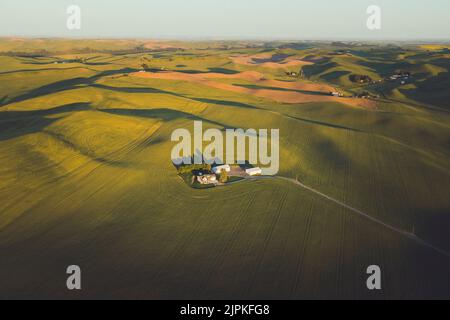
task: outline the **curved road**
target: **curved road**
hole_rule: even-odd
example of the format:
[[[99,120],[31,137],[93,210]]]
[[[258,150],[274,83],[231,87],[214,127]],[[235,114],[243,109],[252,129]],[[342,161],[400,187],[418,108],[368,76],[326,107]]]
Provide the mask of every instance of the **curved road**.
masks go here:
[[[249,177],[245,179],[250,180],[273,179],[278,179],[290,182],[300,187],[318,195],[328,200],[348,209],[369,220],[395,232],[412,240],[418,244],[431,249],[447,257],[450,257],[450,253],[429,243],[422,239],[418,237],[414,234],[398,228],[388,224],[360,210],[350,206],[317,190],[306,185],[302,183],[296,179],[279,176],[272,177],[266,176],[262,176],[258,177]]]

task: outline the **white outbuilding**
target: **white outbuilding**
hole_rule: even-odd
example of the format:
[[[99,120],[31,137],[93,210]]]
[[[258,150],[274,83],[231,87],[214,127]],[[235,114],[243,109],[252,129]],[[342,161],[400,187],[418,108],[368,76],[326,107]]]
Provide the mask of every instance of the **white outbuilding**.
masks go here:
[[[217,182],[217,180],[216,175],[212,174],[208,174],[210,175],[206,175],[198,176],[197,179],[198,182],[203,185],[214,184],[218,183]]]
[[[246,173],[250,176],[253,176],[262,175],[262,169],[258,167],[254,167],[256,168],[252,168],[246,169]]]
[[[220,165],[222,166],[217,166],[212,168],[212,172],[215,174],[219,174],[223,171],[227,172],[227,173],[231,171],[231,167],[228,165]]]

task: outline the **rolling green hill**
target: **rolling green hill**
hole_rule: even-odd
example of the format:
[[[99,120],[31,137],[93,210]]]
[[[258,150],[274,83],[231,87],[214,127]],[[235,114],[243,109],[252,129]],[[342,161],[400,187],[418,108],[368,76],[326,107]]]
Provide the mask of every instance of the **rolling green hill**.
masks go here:
[[[450,231],[450,129],[448,77],[449,54],[428,52],[418,47],[348,47],[349,55],[336,54],[336,50],[348,50],[321,44],[298,49],[242,44],[173,43],[171,48],[122,53],[141,44],[132,40],[116,43],[42,40],[48,52],[41,56],[0,55],[0,265],[0,298],[203,298],[263,299],[340,298],[376,299],[397,298],[449,298]],[[280,128],[280,177],[248,180],[221,188],[194,190],[180,179],[170,159],[172,130],[183,127],[192,131],[194,120],[202,120],[207,128]],[[253,84],[237,77],[243,71],[261,72],[267,80],[290,83],[327,84],[351,93],[366,91],[382,94],[375,108],[363,108],[337,101],[290,103],[275,99],[281,88],[267,88],[274,98],[220,88],[217,83],[239,88]],[[230,57],[237,55],[264,55],[282,54],[313,63],[302,67],[306,78],[288,78],[284,68],[235,64]],[[180,74],[224,74],[230,77],[214,79],[215,88],[205,81],[135,77],[144,62],[153,69]],[[351,83],[349,74],[369,75],[373,80],[382,80],[401,68],[413,72],[413,82],[403,85],[386,81],[373,85]],[[74,263],[83,269],[83,291],[74,294],[65,289],[65,268]],[[383,292],[369,292],[365,286],[367,265],[379,264],[383,272]],[[25,40],[18,45],[5,40],[0,41],[0,52],[33,52],[41,49],[36,40]],[[295,179],[319,192],[314,192],[295,183]],[[89,45],[90,53],[74,52]]]

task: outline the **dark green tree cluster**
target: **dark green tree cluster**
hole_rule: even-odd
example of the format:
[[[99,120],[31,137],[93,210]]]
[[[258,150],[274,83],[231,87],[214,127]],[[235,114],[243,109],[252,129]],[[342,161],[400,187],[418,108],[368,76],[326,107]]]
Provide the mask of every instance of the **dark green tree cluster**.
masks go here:
[[[228,173],[224,170],[223,169],[220,173],[219,177],[219,181],[222,183],[226,183],[227,182],[229,177],[228,178]]]
[[[207,164],[192,164],[190,165],[183,165],[178,167],[178,173],[181,174],[191,173],[194,171],[198,170],[211,171],[211,165]]]
[[[353,74],[349,76],[350,81],[357,83],[368,83],[372,82],[372,78],[370,76],[366,75],[361,75]]]

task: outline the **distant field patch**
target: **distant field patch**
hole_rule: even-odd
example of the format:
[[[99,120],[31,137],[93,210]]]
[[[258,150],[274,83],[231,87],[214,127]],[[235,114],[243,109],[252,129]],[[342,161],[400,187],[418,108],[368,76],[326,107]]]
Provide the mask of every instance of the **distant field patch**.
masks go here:
[[[297,58],[293,57],[282,57],[278,58],[274,55],[262,54],[259,55],[244,55],[230,56],[230,59],[236,64],[240,65],[253,66],[257,66],[274,69],[282,69],[297,66],[309,65],[313,62],[301,60]]]
[[[247,71],[236,74],[206,73],[190,74],[167,71],[169,72],[142,72],[132,73],[131,76],[145,78],[192,82],[219,89],[239,93],[252,95],[273,100],[278,102],[289,103],[328,102],[338,102],[352,106],[368,108],[375,108],[376,104],[374,101],[363,99],[335,97],[330,95],[330,92],[335,91],[333,87],[317,83],[308,83],[299,81],[295,82],[287,82],[275,80],[266,80],[263,74],[255,71]],[[243,86],[214,81],[218,79],[235,79],[251,81],[257,86]]]

